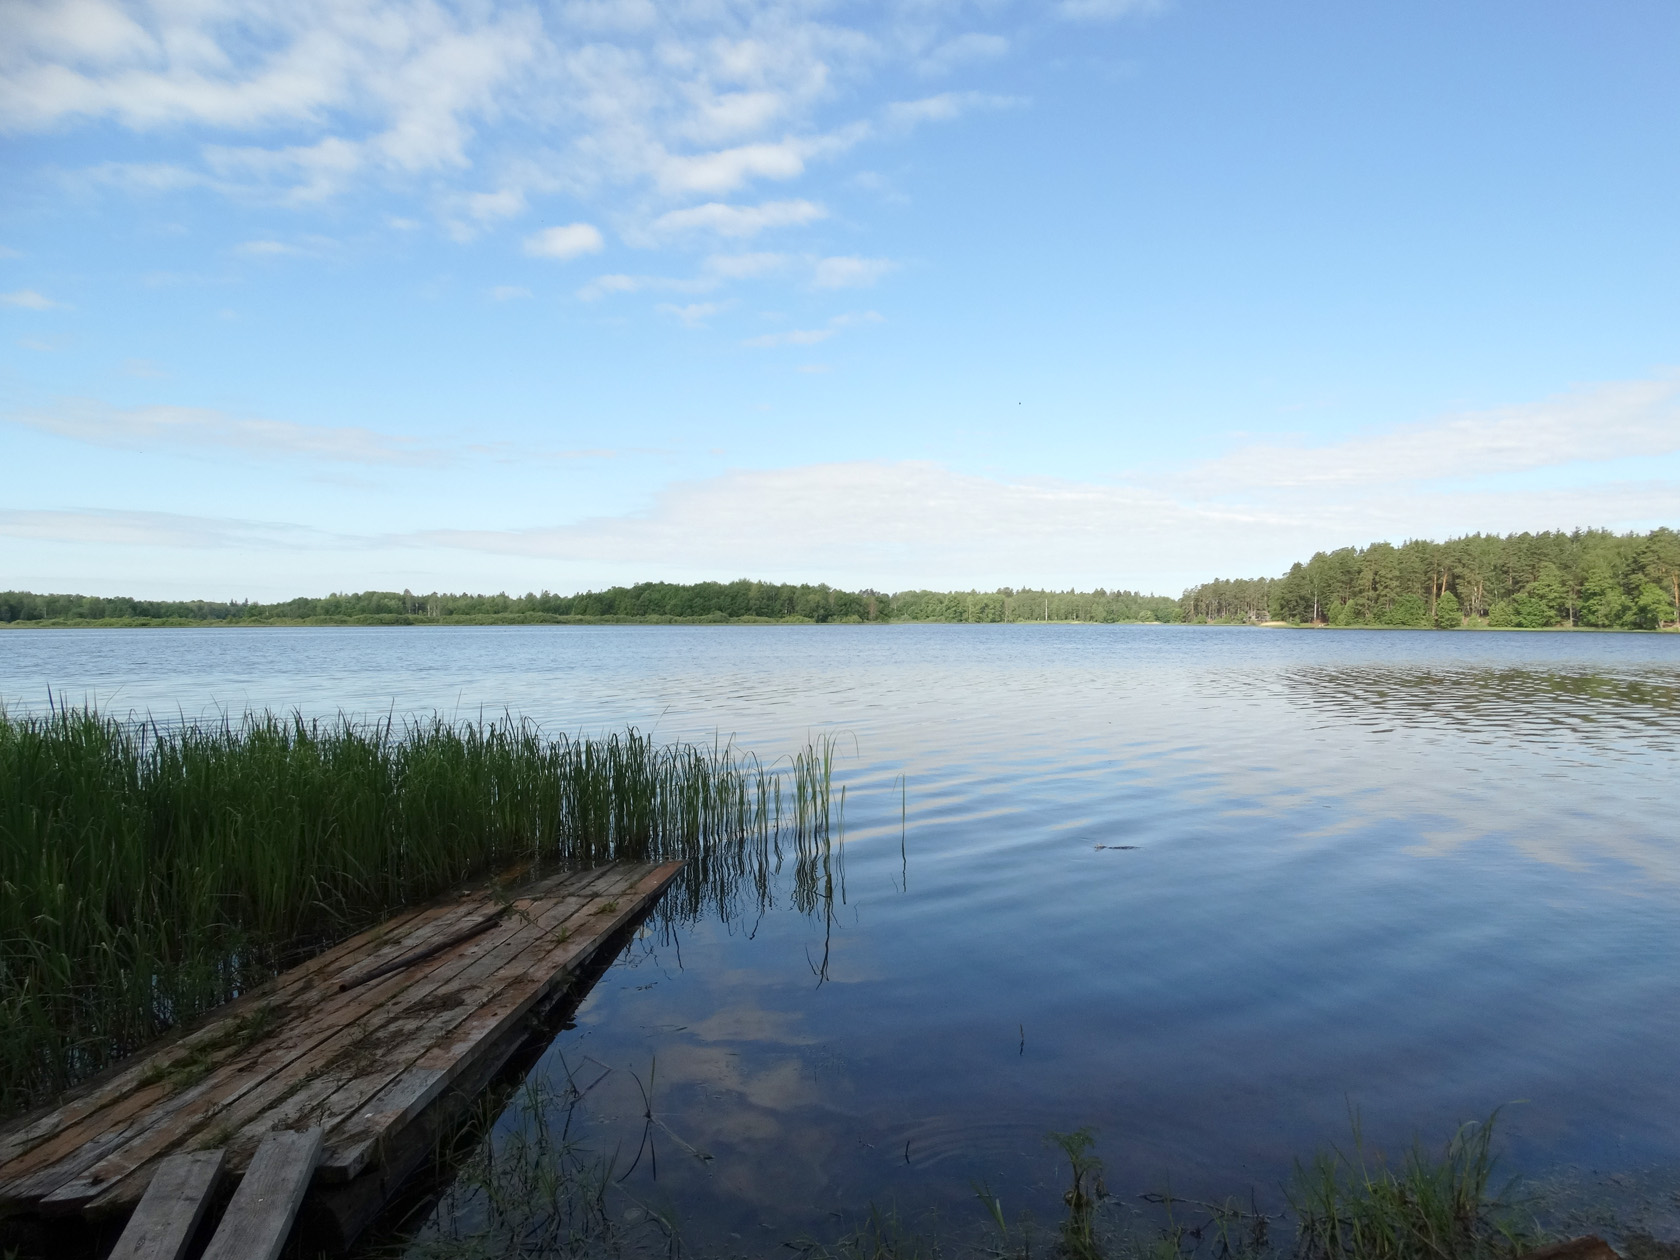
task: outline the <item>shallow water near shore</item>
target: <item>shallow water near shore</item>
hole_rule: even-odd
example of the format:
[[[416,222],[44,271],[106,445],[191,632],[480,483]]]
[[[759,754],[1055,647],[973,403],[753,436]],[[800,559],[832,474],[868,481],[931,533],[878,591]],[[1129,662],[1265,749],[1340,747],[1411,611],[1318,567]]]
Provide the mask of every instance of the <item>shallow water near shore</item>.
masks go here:
[[[598,733],[633,725],[669,739],[728,739],[771,758],[824,731],[841,734],[836,783],[847,789],[831,913],[801,914],[785,886],[765,915],[647,932],[607,974],[534,1071],[551,1084],[598,1082],[575,1112],[572,1134],[617,1161],[626,1191],[676,1216],[692,1244],[759,1253],[879,1203],[965,1227],[981,1216],[970,1182],[1000,1190],[1006,1211],[1057,1215],[1061,1172],[1044,1132],[1093,1125],[1111,1189],[1277,1198],[1295,1157],[1347,1137],[1350,1106],[1374,1145],[1444,1141],[1456,1124],[1504,1104],[1502,1168],[1596,1189],[1618,1177],[1661,1187],[1680,1162],[1680,795],[1680,636],[1307,631],[1125,626],[895,626],[891,627],[545,627],[7,632],[0,640],[0,696],[15,713],[57,698],[173,722],[269,708],[315,716],[525,716],[553,732]]]

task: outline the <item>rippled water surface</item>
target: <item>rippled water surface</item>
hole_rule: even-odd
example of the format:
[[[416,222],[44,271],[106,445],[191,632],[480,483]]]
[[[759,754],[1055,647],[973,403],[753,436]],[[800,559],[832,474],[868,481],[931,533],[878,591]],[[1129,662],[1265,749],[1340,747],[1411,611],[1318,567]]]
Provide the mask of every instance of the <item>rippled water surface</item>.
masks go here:
[[[1284,631],[1156,627],[917,627],[344,629],[7,633],[0,637],[0,693],[15,712],[55,695],[168,718],[267,707],[323,714],[521,715],[568,733],[638,726],[669,738],[729,738],[771,757],[822,731],[842,732],[845,832],[833,914],[800,914],[786,895],[765,915],[644,936],[608,974],[535,1070],[550,1080],[596,1080],[573,1129],[627,1168],[645,1132],[642,1085],[654,1072],[656,1162],[644,1156],[624,1184],[647,1202],[672,1208],[695,1236],[754,1251],[876,1202],[975,1219],[971,1180],[983,1179],[1052,1216],[1057,1172],[1043,1133],[1094,1125],[1113,1188],[1275,1195],[1295,1156],[1346,1136],[1350,1104],[1378,1143],[1437,1136],[1507,1101],[1506,1164],[1513,1170],[1637,1170],[1680,1165],[1680,792],[1680,636]]]

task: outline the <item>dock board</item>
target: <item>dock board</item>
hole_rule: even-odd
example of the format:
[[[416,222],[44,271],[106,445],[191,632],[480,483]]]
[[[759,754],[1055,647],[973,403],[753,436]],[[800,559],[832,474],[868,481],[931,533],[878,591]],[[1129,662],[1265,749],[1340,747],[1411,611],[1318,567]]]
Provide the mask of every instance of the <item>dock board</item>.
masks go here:
[[[335,947],[216,1013],[208,1022],[51,1108],[0,1127],[0,1213],[101,1218],[128,1212],[138,1204],[163,1160],[184,1152],[225,1148],[225,1169],[238,1181],[270,1133],[321,1130],[322,1142],[312,1181],[319,1188],[360,1181],[390,1186],[394,1152],[413,1152],[417,1134],[435,1129],[438,1105],[486,1082],[517,1047],[530,1017],[561,999],[607,940],[648,911],[681,865],[622,864],[552,876],[511,892],[475,890],[407,911]]]

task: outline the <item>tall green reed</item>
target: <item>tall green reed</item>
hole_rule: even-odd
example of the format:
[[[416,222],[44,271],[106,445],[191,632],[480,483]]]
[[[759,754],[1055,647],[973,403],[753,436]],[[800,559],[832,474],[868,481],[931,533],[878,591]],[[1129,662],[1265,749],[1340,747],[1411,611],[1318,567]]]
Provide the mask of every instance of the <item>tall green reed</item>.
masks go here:
[[[208,725],[166,726],[71,708],[36,716],[0,715],[0,1113],[25,1107],[105,1067],[165,1030],[245,991],[292,963],[403,906],[510,865],[682,859],[688,864],[665,912],[682,918],[713,904],[727,914],[743,893],[764,901],[787,844],[803,870],[826,856],[833,740],[821,738],[792,759],[792,806],[784,811],[784,772],[728,745],[658,744],[634,730],[597,739],[545,736],[530,722],[321,722],[266,713]]]

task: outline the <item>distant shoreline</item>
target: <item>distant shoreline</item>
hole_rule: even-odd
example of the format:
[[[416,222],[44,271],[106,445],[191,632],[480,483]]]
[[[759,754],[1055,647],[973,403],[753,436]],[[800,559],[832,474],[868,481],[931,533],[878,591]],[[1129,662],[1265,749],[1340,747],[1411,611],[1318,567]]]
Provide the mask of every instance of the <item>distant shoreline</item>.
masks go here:
[[[991,622],[921,619],[863,621],[857,618],[834,618],[820,622],[810,618],[723,617],[716,615],[693,617],[660,616],[620,617],[520,613],[436,618],[375,614],[346,617],[320,617],[300,619],[198,619],[176,618],[47,619],[0,622],[0,633],[16,630],[191,629],[220,630],[284,628],[356,628],[485,626],[730,626],[735,627],[820,626],[1016,625],[1031,626],[1163,626],[1186,629],[1231,628],[1336,631],[1427,631],[1431,633],[1505,633],[1680,634],[1680,626],[1670,625],[1654,629],[1580,626],[1516,627],[1465,626],[1452,628],[1391,626],[1364,624],[1337,626],[1322,623],[1262,622],[1165,622],[1146,620],[1027,619]]]
[[[954,620],[916,619],[866,621],[858,618],[833,618],[820,622],[810,618],[723,617],[716,615],[693,617],[660,616],[624,617],[536,614],[467,615],[437,618],[374,614],[349,617],[321,617],[301,619],[195,619],[179,618],[47,619],[0,622],[0,631],[30,629],[159,629],[180,628],[207,629],[422,626],[627,625],[720,626],[868,625],[881,627],[927,625],[1178,625],[1182,623],[1141,620],[1096,621],[1072,619],[1029,619],[980,623]]]

